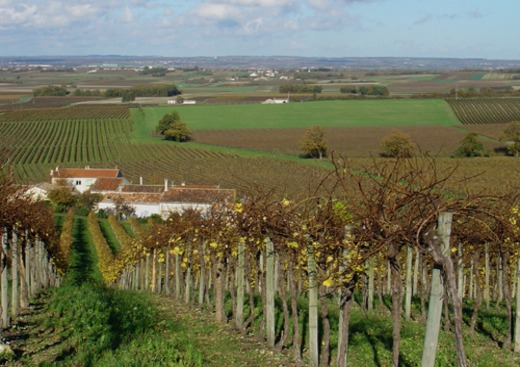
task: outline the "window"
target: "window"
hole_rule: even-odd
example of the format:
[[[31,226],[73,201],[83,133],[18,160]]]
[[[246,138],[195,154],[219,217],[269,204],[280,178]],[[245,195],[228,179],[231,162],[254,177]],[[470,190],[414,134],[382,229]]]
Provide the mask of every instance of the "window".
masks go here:
[[[81,180],[76,180],[76,185],[81,185]]]

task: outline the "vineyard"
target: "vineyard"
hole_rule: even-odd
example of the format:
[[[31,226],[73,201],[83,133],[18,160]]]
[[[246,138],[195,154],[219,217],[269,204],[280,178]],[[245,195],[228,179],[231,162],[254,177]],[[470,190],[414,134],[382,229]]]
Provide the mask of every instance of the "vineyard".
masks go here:
[[[18,311],[5,305],[26,306],[28,297],[47,287],[67,283],[56,292],[71,302],[79,302],[81,293],[87,294],[84,304],[53,307],[54,330],[65,330],[79,316],[66,312],[71,308],[85,318],[94,350],[88,358],[105,358],[105,365],[89,359],[89,365],[113,366],[118,357],[110,348],[109,324],[115,317],[129,335],[138,328],[124,317],[143,317],[143,330],[155,329],[145,313],[120,312],[135,307],[118,303],[122,299],[100,286],[99,280],[126,291],[156,293],[213,313],[216,322],[232,325],[244,335],[255,334],[272,349],[289,351],[296,364],[307,363],[312,366],[397,365],[517,366],[520,361],[520,320],[514,320],[520,294],[518,163],[506,157],[481,160],[433,159],[427,155],[411,159],[346,158],[338,155],[327,165],[321,162],[307,164],[273,157],[246,157],[220,150],[166,142],[134,143],[135,124],[126,106],[95,107],[10,111],[0,113],[0,151],[6,154],[3,162],[18,182],[34,183],[47,180],[54,165],[110,167],[117,165],[129,181],[138,182],[142,176],[147,184],[160,184],[166,178],[175,183],[208,184],[238,189],[241,199],[238,204],[205,213],[190,211],[172,215],[165,221],[155,218],[145,222],[130,218],[124,223],[111,216],[101,221],[93,212],[87,217],[75,217],[73,209],[61,221],[59,234],[46,205],[28,202],[13,184],[7,181],[0,191],[0,227],[3,234],[3,270],[12,272],[11,279],[27,279],[16,294],[5,296],[9,277],[2,275],[2,319],[5,327]],[[95,256],[82,258],[78,258],[78,248],[90,242]],[[90,343],[72,346],[69,354],[89,355],[80,351]],[[190,366],[200,366],[187,355],[178,358]],[[156,334],[144,345],[152,345],[162,338]],[[92,308],[101,314],[98,320],[89,313]]]
[[[486,124],[507,123],[520,120],[520,98],[474,98],[454,99],[452,98],[447,100],[459,120],[464,124]]]
[[[129,110],[127,106],[119,105],[97,105],[94,107],[86,105],[79,105],[65,108],[22,109],[0,112],[0,122],[8,122],[17,121],[30,122],[54,120],[79,120],[86,119],[90,120],[103,119],[129,119]]]
[[[12,111],[0,113],[0,149],[7,157],[13,174],[18,182],[35,184],[49,180],[49,171],[57,166],[78,167],[88,165],[101,168],[110,168],[116,166],[122,170],[124,177],[135,183],[139,182],[141,177],[149,184],[161,184],[165,178],[177,183],[220,185],[226,188],[236,188],[240,195],[262,186],[267,191],[274,189],[291,194],[310,192],[327,172],[322,162],[302,165],[297,159],[282,159],[270,153],[265,153],[255,157],[236,154],[230,149],[207,149],[200,145],[170,143],[150,138],[141,143],[136,143],[134,135],[141,122],[127,119],[129,112],[126,106],[83,106],[70,108]],[[275,153],[298,154],[296,147],[298,138],[304,130],[290,129],[249,130],[212,130],[196,131],[194,135],[202,143],[264,150]],[[446,167],[458,167],[459,177],[479,175],[480,180],[470,181],[462,191],[472,187],[486,192],[499,193],[515,183],[518,170],[514,161],[500,158],[493,158],[478,161],[437,158]],[[377,153],[379,140],[395,129],[391,127],[368,127],[334,128],[329,130],[331,148],[337,156],[354,157],[364,157]],[[438,147],[443,146],[450,153],[464,136],[464,132],[448,127],[401,127],[425,150],[436,154]],[[356,158],[355,166],[364,165],[362,158]],[[453,182],[452,188],[461,191],[460,184]]]
[[[211,310],[218,322],[232,325],[244,334],[255,333],[273,348],[289,349],[295,361],[317,366],[372,365],[375,357],[381,365],[402,365],[513,366],[517,364],[520,341],[514,329],[514,299],[520,298],[520,257],[517,250],[519,237],[518,195],[495,197],[473,195],[462,198],[446,195],[446,178],[452,174],[436,166],[435,160],[373,161],[363,174],[353,174],[349,163],[338,163],[327,179],[332,186],[339,187],[341,195],[304,196],[293,200],[261,192],[226,210],[214,210],[202,216],[196,210],[173,215],[166,221],[151,220],[145,224],[130,218],[131,234],[112,216],[107,220],[119,244],[119,252],[110,248],[94,214],[89,214],[88,223],[99,259],[99,266],[107,285],[116,282],[120,288],[158,293],[199,308]],[[360,307],[373,325],[350,324],[351,317]],[[372,346],[372,353],[360,353],[355,347],[366,338]],[[414,346],[406,339],[412,325],[423,325],[414,331]],[[497,342],[489,345],[481,338],[490,338]],[[391,319],[391,324],[384,323],[381,318]],[[426,348],[433,339],[433,349]]]

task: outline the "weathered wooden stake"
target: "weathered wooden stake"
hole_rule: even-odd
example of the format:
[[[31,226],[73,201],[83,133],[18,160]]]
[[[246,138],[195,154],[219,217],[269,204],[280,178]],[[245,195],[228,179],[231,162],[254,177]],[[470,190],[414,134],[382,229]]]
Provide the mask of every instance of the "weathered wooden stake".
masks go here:
[[[242,330],[243,326],[243,322],[244,296],[244,285],[245,281],[244,277],[245,269],[244,270],[245,262],[245,245],[243,240],[240,240],[238,247],[238,256],[236,272],[237,292],[236,303],[237,301],[236,311],[235,322],[237,329]]]
[[[520,255],[517,260],[516,273],[516,308],[515,323],[514,344],[514,352],[520,353]]]
[[[406,272],[406,279],[405,302],[405,319],[410,321],[411,315],[412,289],[412,275],[413,253],[413,249],[411,245],[407,245],[407,256],[406,261],[407,259]]]
[[[441,277],[441,269],[440,265],[435,265],[432,272],[430,298],[428,314],[426,332],[424,343],[423,353],[421,367],[433,367],[435,364],[436,351],[442,313],[444,290]],[[441,250],[443,255],[449,255],[450,247],[449,242],[451,230],[452,213],[444,212],[439,214],[437,235],[441,238]]]
[[[274,246],[272,241],[268,238],[266,240],[266,285],[265,283],[266,291],[266,330],[267,342],[270,347],[274,347],[275,343],[275,259]]]
[[[17,317],[19,310],[20,301],[19,292],[19,250],[18,237],[17,233],[13,229],[12,234],[12,245],[11,278],[12,289],[11,302],[11,313],[13,318]]]
[[[311,248],[308,253],[308,270],[309,292],[309,362],[311,367],[318,367],[319,363],[318,334],[318,296],[317,273],[317,269],[314,256],[314,252]]]
[[[2,321],[2,327],[6,328],[10,326],[9,313],[9,303],[8,288],[9,290],[8,278],[7,255],[9,247],[8,242],[8,228],[4,228],[4,232],[2,236],[2,244],[1,265],[0,288],[1,286],[1,303],[2,311],[1,315]]]

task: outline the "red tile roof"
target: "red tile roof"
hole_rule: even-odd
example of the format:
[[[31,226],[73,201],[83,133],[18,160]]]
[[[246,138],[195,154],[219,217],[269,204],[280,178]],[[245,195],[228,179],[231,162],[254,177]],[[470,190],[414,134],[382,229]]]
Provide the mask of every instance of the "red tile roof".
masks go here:
[[[77,168],[61,168],[53,171],[53,178],[102,178],[100,177],[108,178],[112,178],[121,177],[121,173],[119,169],[109,169],[87,168],[83,169]]]
[[[164,186],[162,185],[142,185],[128,184],[130,185],[125,185],[122,189],[123,192],[136,193],[160,193],[164,192]]]
[[[90,188],[93,191],[115,191],[121,186],[123,182],[123,178],[114,178],[100,177],[102,178],[98,178],[95,182]]]
[[[205,188],[179,187],[168,188],[168,191],[163,194],[162,201],[166,202],[201,203],[231,202],[235,202],[236,191],[231,189]]]
[[[103,201],[108,202],[114,201],[119,199],[128,204],[157,204],[162,202],[165,203],[181,203],[210,204],[228,202],[235,202],[236,191],[229,189],[214,189],[170,188],[167,192],[160,193],[158,192],[120,192],[112,194],[110,193],[105,193]]]
[[[120,200],[125,203],[130,204],[159,204],[161,201],[161,194],[155,193],[119,193],[115,194],[105,194],[102,202],[112,202],[118,200]]]

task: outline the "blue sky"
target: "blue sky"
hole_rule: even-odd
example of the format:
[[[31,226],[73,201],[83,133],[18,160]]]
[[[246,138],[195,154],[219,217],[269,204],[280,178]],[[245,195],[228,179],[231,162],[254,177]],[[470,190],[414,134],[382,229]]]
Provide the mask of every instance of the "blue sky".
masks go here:
[[[186,0],[182,1],[172,0],[0,0],[0,56],[75,55],[105,54],[175,56],[273,55],[347,57],[445,57],[501,59],[520,59],[517,30],[520,1],[516,0]]]

